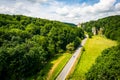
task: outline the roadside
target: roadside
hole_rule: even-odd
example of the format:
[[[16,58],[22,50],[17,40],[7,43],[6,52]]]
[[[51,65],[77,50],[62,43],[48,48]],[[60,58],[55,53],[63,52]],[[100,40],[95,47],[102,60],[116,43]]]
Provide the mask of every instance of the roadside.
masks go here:
[[[72,68],[74,66],[77,59],[81,53],[82,47],[82,45],[83,47],[87,39],[87,37],[83,40],[82,40],[81,44],[76,50],[70,59],[61,72],[56,79],[57,80],[65,80]]]
[[[68,53],[65,53],[57,59],[50,62],[53,64],[53,65],[50,70],[46,77],[47,77],[47,80],[54,80],[63,68],[70,58],[71,58],[72,54]]]
[[[62,54],[58,54],[48,62],[49,63],[45,65],[45,66],[37,75],[30,78],[27,80],[34,80],[32,79],[41,80],[55,80],[55,79],[59,74],[62,70],[68,61],[69,61],[73,54],[69,53],[64,53]],[[82,46],[84,44],[83,42]],[[40,76],[41,75],[43,76]]]
[[[63,54],[58,54],[55,56],[53,56],[55,57],[51,59],[44,67],[38,74],[27,79],[28,80],[54,80],[57,76],[64,66],[68,61],[71,57],[73,55],[69,53],[65,53]]]

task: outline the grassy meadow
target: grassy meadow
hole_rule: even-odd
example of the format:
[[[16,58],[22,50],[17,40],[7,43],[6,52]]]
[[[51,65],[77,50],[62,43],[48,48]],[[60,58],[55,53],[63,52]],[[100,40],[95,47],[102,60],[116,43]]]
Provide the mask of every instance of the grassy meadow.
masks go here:
[[[96,58],[101,55],[101,52],[105,49],[116,45],[116,42],[108,39],[102,36],[93,36],[92,38],[88,39],[84,47],[85,49],[85,50],[82,54],[78,63],[76,66],[75,70],[71,76],[70,75],[69,80],[85,80],[85,74],[92,65],[93,64],[94,64]]]

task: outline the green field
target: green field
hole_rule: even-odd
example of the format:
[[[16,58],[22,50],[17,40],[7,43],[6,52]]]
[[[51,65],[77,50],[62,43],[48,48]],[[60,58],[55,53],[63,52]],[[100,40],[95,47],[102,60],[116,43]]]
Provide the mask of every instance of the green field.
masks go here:
[[[80,59],[76,67],[74,72],[73,73],[69,78],[71,80],[85,80],[85,74],[92,65],[93,64],[94,64],[96,58],[100,55],[103,50],[109,47],[117,45],[116,44],[116,42],[105,38],[105,37],[98,36],[94,36],[90,39],[88,39],[84,48],[85,48],[85,50],[82,54]]]

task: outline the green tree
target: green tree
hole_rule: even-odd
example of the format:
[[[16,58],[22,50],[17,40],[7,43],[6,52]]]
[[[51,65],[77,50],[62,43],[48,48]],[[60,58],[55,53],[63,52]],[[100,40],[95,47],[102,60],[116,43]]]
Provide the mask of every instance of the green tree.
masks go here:
[[[66,47],[67,50],[71,52],[72,51],[76,48],[74,48],[74,43],[69,43]]]

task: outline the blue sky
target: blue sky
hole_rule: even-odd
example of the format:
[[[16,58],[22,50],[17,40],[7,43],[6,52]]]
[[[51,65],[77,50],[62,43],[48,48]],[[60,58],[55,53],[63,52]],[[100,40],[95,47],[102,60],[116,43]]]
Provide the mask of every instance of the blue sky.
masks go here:
[[[75,4],[80,4],[85,3],[90,5],[94,5],[94,4],[99,2],[99,0],[55,0],[61,2],[62,2],[68,5]],[[116,0],[116,3],[120,2],[120,0]],[[107,0],[108,2],[110,1],[108,0]]]
[[[9,14],[19,14],[29,16],[43,18],[53,20],[58,20],[58,21],[74,23],[76,24],[85,22],[87,21],[94,20],[108,16],[115,15],[120,15],[120,0],[0,0],[0,13]]]
[[[71,4],[69,5],[74,4],[79,4],[86,3],[92,5],[100,1],[98,0],[58,0],[56,1],[62,2],[67,4]]]

